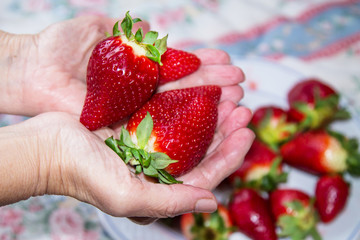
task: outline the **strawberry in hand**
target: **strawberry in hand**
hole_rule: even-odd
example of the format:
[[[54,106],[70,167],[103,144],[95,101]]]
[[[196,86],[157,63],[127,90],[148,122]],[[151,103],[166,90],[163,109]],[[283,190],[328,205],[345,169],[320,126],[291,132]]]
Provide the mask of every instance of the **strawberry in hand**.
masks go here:
[[[234,226],[237,226],[239,231],[245,234],[249,237],[254,240],[275,240],[277,239],[274,222],[267,201],[261,196],[254,189],[248,188],[243,188],[236,191],[231,198],[229,204],[229,210]]]
[[[255,133],[258,138],[270,146],[276,149],[280,144],[284,142],[290,138],[296,133],[297,129],[297,124],[290,121],[287,112],[281,108],[274,106],[264,106],[259,108],[254,112],[253,117],[249,125],[249,126]]]
[[[314,129],[322,127],[337,119],[348,119],[351,115],[344,109],[340,108],[339,103],[340,96],[335,90],[318,79],[314,78],[310,78],[300,82],[294,86],[288,93],[288,102],[290,107],[289,114],[292,119],[300,123],[300,129]]]
[[[281,146],[280,152],[284,162],[292,166],[317,175],[335,173],[342,173],[347,172],[354,176],[360,176],[360,155],[358,152],[358,143],[356,139],[349,139],[339,133],[332,131],[322,130],[314,130],[301,133],[295,137],[295,138]]]
[[[212,213],[187,213],[182,215],[180,219],[180,224],[181,230],[186,239],[191,240],[196,240],[194,239],[203,240],[228,240],[229,236],[233,230],[233,226],[228,209],[224,206],[218,203],[218,210]]]
[[[309,195],[299,190],[293,189],[277,189],[270,194],[270,202],[271,210],[276,221],[276,225],[280,227],[281,231],[279,234],[279,237],[289,237],[293,240],[299,240],[306,239],[306,237],[310,235],[315,240],[321,240],[321,237],[317,231],[316,226],[317,222],[316,211],[314,207],[313,202]]]
[[[189,171],[199,163],[206,153],[208,148],[212,141],[217,123],[218,113],[217,106],[219,102],[221,94],[221,88],[217,86],[202,86],[192,88],[173,90],[155,94],[145,105],[132,115],[127,124],[127,131],[123,128],[121,131],[120,139],[117,140],[111,137],[106,140],[107,145],[111,147],[124,161],[135,167],[137,173],[143,172],[147,176],[158,178],[160,182],[169,184],[174,183],[179,183],[173,177],[181,176]]]
[[[287,178],[287,173],[283,172],[282,167],[281,157],[269,147],[257,139],[255,139],[250,149],[246,155],[243,163],[240,168],[230,175],[229,178],[230,182],[236,186],[238,185],[242,186],[253,187],[259,190],[267,191],[271,191],[276,189],[279,183],[286,182]]]
[[[318,211],[321,221],[325,223],[328,223],[332,221],[342,212],[346,205],[349,195],[349,184],[345,181],[341,175],[336,174],[334,175],[325,175],[320,177],[316,185],[315,194],[316,201],[315,202],[315,206]]]
[[[141,20],[137,18],[133,20],[127,12],[125,17],[121,23],[122,33],[119,29],[118,22],[114,25],[113,31],[113,35],[99,42],[95,47],[88,62],[87,75],[87,92],[82,112],[80,118],[80,122],[90,130],[94,130],[117,122],[129,116],[150,99],[158,85],[159,75],[159,64],[161,59],[161,55],[166,51],[166,42],[167,36],[162,39],[157,39],[159,33],[151,31],[144,36],[141,28],[133,35],[132,30],[133,24]]]
[[[180,79],[196,71],[200,67],[201,63],[200,59],[194,54],[184,51],[176,49],[171,48],[167,48],[166,52],[162,55],[161,60],[162,64],[160,68],[159,84],[161,85],[173,81]]]

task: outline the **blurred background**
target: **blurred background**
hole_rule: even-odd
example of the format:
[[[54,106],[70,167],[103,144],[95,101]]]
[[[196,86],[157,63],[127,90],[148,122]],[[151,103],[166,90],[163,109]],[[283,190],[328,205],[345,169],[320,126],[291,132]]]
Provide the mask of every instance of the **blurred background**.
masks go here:
[[[0,0],[0,30],[21,34],[25,33],[29,34],[38,33],[51,24],[68,19],[88,14],[93,14],[113,17],[119,19],[129,10],[132,16],[136,16],[150,22],[152,29],[159,31],[161,36],[169,33],[169,46],[191,51],[202,47],[219,48],[228,52],[239,66],[253,60],[269,63],[276,68],[284,68],[299,73],[295,76],[315,76],[337,88],[355,114],[360,114],[360,1],[354,0],[184,0],[180,1],[158,0],[147,1],[142,0]],[[43,196],[0,208],[0,239],[111,239],[109,232],[103,226],[96,209],[90,206],[62,196]],[[256,91],[265,80],[260,81],[245,71],[248,77],[243,87],[248,91]],[[21,116],[0,115],[0,127],[24,120]],[[273,81],[275,88],[278,83],[270,74],[267,78],[269,82]]]

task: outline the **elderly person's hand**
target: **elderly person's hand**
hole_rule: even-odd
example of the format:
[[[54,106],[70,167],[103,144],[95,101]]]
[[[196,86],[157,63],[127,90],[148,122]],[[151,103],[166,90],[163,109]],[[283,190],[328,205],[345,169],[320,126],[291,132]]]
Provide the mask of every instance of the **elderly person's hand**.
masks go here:
[[[2,164],[0,171],[1,180],[0,187],[0,205],[10,204],[30,197],[47,194],[66,195],[91,204],[111,215],[122,217],[148,217],[146,218],[136,218],[137,222],[143,223],[156,218],[174,216],[188,212],[213,212],[217,206],[216,200],[211,191],[217,185],[240,165],[253,140],[253,133],[245,128],[251,116],[249,111],[242,107],[237,107],[229,101],[220,104],[220,118],[219,125],[214,141],[205,158],[199,165],[190,172],[180,178],[185,184],[166,185],[150,182],[133,174],[125,164],[104,142],[105,138],[114,134],[113,129],[105,128],[92,132],[88,131],[78,120],[76,116],[65,113],[47,113],[39,115],[16,125],[0,128],[0,149],[2,153],[0,160]]]
[[[85,16],[53,24],[43,31],[34,35],[18,35],[0,32],[0,69],[2,73],[0,77],[0,112],[5,113],[32,116],[45,112],[60,111],[80,115],[84,103],[86,92],[86,72],[88,60],[93,49],[97,43],[105,37],[105,32],[112,32],[112,28],[116,20],[110,18],[94,16]],[[229,56],[223,51],[207,49],[203,49],[195,52],[203,62],[201,68],[191,76],[175,82],[167,84],[159,88],[159,91],[174,88],[183,88],[189,86],[211,84],[217,84],[224,86],[223,96],[237,102],[242,96],[241,88],[236,85],[243,80],[242,72],[236,67],[229,64]],[[142,27],[146,33],[149,29],[149,25],[145,22],[137,22],[133,28]]]

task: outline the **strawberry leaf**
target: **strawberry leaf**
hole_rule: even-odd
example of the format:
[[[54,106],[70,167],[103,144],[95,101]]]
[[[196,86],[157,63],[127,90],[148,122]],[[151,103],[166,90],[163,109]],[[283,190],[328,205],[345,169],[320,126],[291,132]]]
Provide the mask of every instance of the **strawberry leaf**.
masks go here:
[[[143,166],[145,168],[149,167],[151,163],[151,155],[147,152],[142,149],[138,149],[139,154],[141,155]]]
[[[142,166],[140,165],[136,165],[135,168],[135,172],[136,174],[140,174],[142,171]]]
[[[164,170],[158,170],[159,176],[159,181],[160,183],[171,184],[175,184],[182,183],[182,181],[178,181],[170,174]]]
[[[125,157],[121,150],[119,148],[116,141],[113,137],[110,137],[105,140],[106,145],[108,146],[123,159]]]
[[[161,55],[159,51],[155,46],[148,44],[147,46],[146,44],[147,53],[146,51],[146,56],[153,61],[158,62],[160,65],[161,63]]]
[[[155,43],[155,47],[159,50],[160,54],[161,55],[165,53],[167,49],[167,43],[168,35],[167,35],[161,39],[156,40]]]
[[[127,165],[131,159],[132,161],[133,157],[133,156],[131,152],[131,148],[127,148],[124,150],[125,158],[122,158]]]
[[[334,120],[347,120],[351,118],[351,116],[350,111],[349,113],[346,109],[340,108],[334,115],[334,117],[333,115]]]
[[[126,146],[130,148],[134,148],[135,146],[135,145],[131,139],[129,132],[123,127],[121,129],[120,139],[122,144],[123,143]]]
[[[113,27],[113,36],[120,36],[121,35],[121,31],[119,29],[119,25],[118,27],[119,23],[120,22],[116,22]]]
[[[136,130],[136,134],[139,148],[144,149],[149,140],[150,137],[153,129],[153,121],[149,112],[148,111],[144,119],[141,121]]]
[[[143,169],[144,174],[148,176],[157,178],[159,175],[157,169],[156,169],[152,166],[151,165],[149,166],[148,167]]]
[[[159,169],[163,169],[167,167],[172,163],[175,163],[179,161],[175,160],[172,160],[167,154],[160,152],[153,152],[155,153],[151,153],[152,160],[151,164],[154,168]]]
[[[141,22],[142,20],[139,18],[134,18],[133,21],[133,23]]]
[[[135,41],[139,43],[141,43],[143,40],[143,32],[142,28],[139,28],[135,34]]]
[[[121,23],[121,27],[126,37],[129,39],[131,38],[132,34],[133,20],[129,14],[129,11],[128,11],[125,16],[125,17]]]
[[[158,37],[158,32],[153,31],[149,31],[148,34],[147,32],[143,41],[144,44],[148,44],[153,45],[157,39]]]

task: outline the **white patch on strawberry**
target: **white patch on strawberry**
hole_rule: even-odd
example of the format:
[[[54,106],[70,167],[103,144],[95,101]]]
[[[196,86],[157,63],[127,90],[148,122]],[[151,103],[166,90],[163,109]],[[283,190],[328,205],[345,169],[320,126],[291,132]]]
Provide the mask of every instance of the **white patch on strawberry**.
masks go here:
[[[324,154],[324,165],[329,169],[331,169],[336,172],[343,172],[347,169],[346,160],[348,156],[347,152],[342,146],[340,142],[336,139],[332,137],[331,139],[328,147]]]
[[[144,146],[144,150],[150,153],[155,152],[156,152],[155,147],[154,149],[155,140],[156,142],[156,137],[155,137],[152,135],[151,135],[145,147]],[[138,142],[137,137],[135,133],[130,133],[130,136],[132,141],[138,149],[139,148],[140,148],[138,144]]]
[[[129,46],[132,47],[133,50],[135,55],[140,56],[146,56],[146,52],[145,48],[144,48],[140,46],[136,43],[132,41],[130,41],[124,36],[122,36],[121,39],[123,43],[124,44]]]
[[[245,181],[249,182],[250,181],[257,180],[263,177],[268,174],[270,170],[269,167],[262,166],[258,166],[256,167],[251,169],[247,175],[246,174]]]

